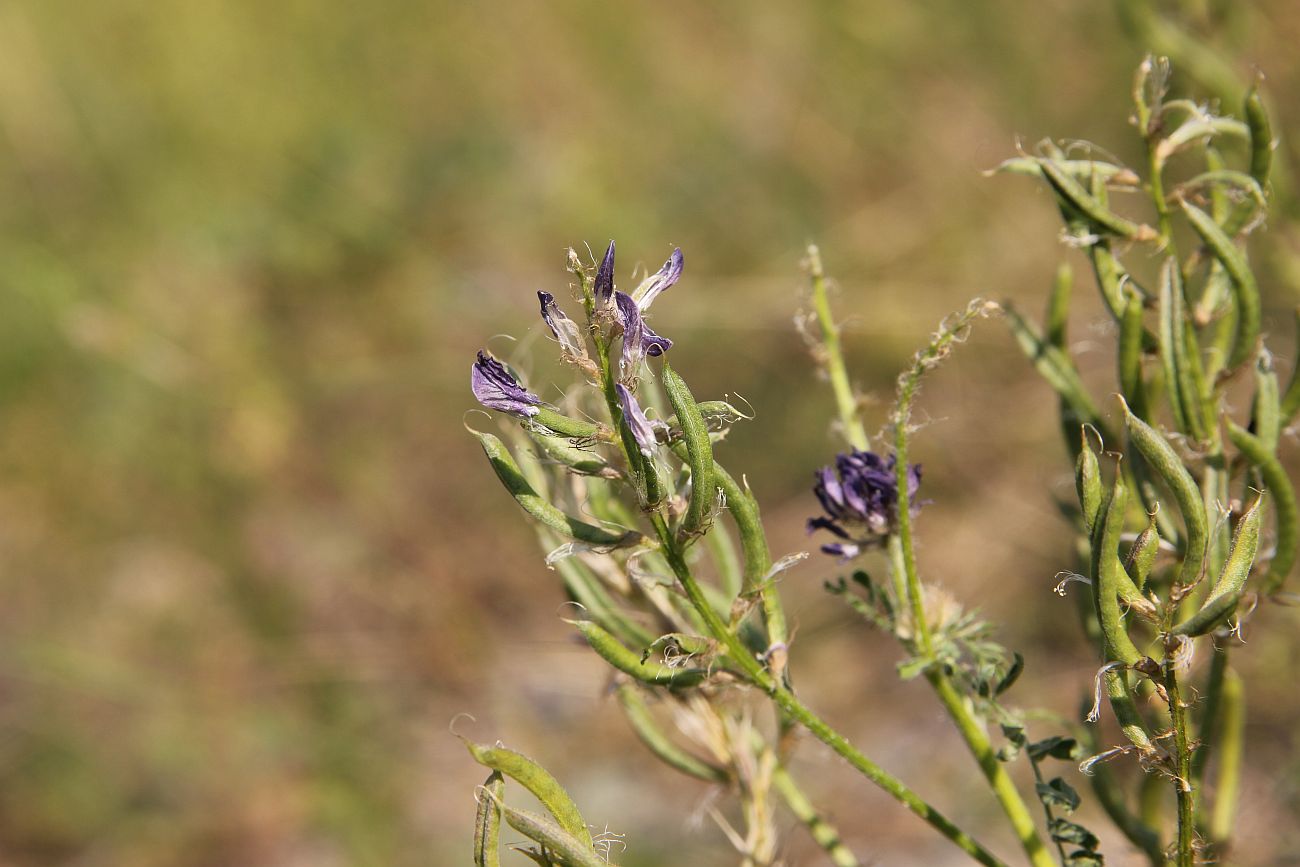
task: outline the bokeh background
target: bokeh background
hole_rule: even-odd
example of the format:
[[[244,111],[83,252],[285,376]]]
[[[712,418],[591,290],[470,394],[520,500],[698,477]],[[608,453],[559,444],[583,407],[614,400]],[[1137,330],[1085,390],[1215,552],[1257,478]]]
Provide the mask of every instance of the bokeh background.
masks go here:
[[[983,178],[981,171],[1046,135],[1094,140],[1136,164],[1140,145],[1127,123],[1130,74],[1150,41],[1106,4],[1065,2],[540,3],[17,0],[0,5],[0,864],[13,865],[432,865],[468,863],[476,784],[483,778],[448,726],[481,740],[502,739],[551,766],[594,820],[628,835],[624,865],[732,863],[696,783],[679,779],[636,747],[606,691],[606,673],[558,618],[563,593],[463,426],[472,353],[483,344],[528,366],[537,288],[565,292],[564,249],[619,240],[621,280],[683,247],[687,277],[655,307],[655,328],[677,340],[673,361],[702,396],[742,393],[758,413],[724,444],[724,460],[757,490],[777,554],[804,550],[810,472],[837,450],[829,399],[791,322],[804,297],[801,248],[816,239],[836,280],[850,363],[880,425],[896,372],[943,315],[976,294],[1017,299],[1036,313],[1063,248],[1051,200],[1026,178]],[[992,321],[929,384],[921,405],[930,423],[914,444],[932,501],[921,522],[923,571],[1004,625],[999,637],[1032,660],[1014,700],[1071,716],[1096,664],[1079,642],[1070,607],[1050,593],[1053,572],[1070,564],[1068,528],[1053,504],[1071,491],[1050,395]],[[809,702],[957,818],[1012,853],[970,765],[923,686],[896,681],[896,650],[820,591],[833,566],[815,558],[787,575],[783,586],[797,631],[794,673]],[[1296,610],[1269,608],[1240,658],[1252,691],[1240,863],[1299,863]],[[1297,167],[1300,7],[1290,0],[1235,5],[1203,0],[1164,10],[1216,51],[1239,82],[1263,69],[1282,138],[1279,162]],[[882,864],[946,864],[948,845],[809,742],[796,763],[859,853]],[[1292,198],[1255,243],[1266,266],[1267,325],[1289,372],[1299,244]],[[1073,347],[1103,390],[1110,335],[1095,303],[1081,291]],[[793,828],[788,860],[815,864],[815,854]]]

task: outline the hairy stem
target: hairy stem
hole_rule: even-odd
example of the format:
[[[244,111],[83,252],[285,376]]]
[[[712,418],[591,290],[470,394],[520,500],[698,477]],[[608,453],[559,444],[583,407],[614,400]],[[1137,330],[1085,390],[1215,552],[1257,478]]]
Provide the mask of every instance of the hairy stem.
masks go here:
[[[869,442],[843,358],[839,336],[839,329],[834,321],[827,293],[825,276],[819,249],[814,243],[807,247],[807,263],[811,281],[813,306],[818,321],[825,355],[821,360],[825,366],[835,398],[844,435],[849,444],[857,450],[867,450]]]
[[[1179,867],[1191,867],[1196,862],[1193,841],[1195,831],[1194,822],[1194,793],[1191,781],[1191,761],[1186,708],[1181,699],[1177,674],[1173,660],[1167,654],[1164,666],[1164,681],[1169,703],[1171,720],[1174,734],[1174,783],[1177,801],[1177,812],[1178,816],[1175,864]]]

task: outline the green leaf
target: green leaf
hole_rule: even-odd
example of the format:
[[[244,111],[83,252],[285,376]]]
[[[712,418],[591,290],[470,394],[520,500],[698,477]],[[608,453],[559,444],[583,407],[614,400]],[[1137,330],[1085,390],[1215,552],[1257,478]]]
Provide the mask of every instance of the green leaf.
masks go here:
[[[1095,850],[1100,842],[1096,835],[1082,826],[1062,818],[1056,817],[1049,823],[1048,828],[1053,840],[1063,843],[1068,843],[1080,846],[1087,851]]]
[[[1038,783],[1035,788],[1041,802],[1048,807],[1060,807],[1068,813],[1074,812],[1082,801],[1077,791],[1061,778],[1057,777],[1046,783]]]
[[[1061,736],[1054,736],[1029,744],[1028,749],[1031,759],[1037,761],[1049,756],[1056,759],[1069,761],[1079,759],[1083,753],[1082,747],[1074,738]]]

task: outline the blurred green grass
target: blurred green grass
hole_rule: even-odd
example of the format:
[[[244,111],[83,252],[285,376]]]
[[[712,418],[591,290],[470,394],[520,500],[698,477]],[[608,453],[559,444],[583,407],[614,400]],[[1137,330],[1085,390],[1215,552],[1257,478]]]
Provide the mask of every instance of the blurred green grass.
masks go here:
[[[827,408],[793,328],[802,244],[816,238],[841,284],[850,362],[868,390],[887,397],[896,368],[940,317],[977,292],[1037,301],[1059,254],[1051,208],[1025,181],[981,178],[978,172],[1045,134],[1087,137],[1135,157],[1125,119],[1129,75],[1140,54],[1104,5],[987,3],[549,3],[67,2],[0,5],[0,660],[0,860],[12,864],[431,864],[463,861],[477,773],[445,727],[457,711],[477,713],[483,739],[507,738],[563,771],[631,834],[627,864],[665,863],[683,836],[707,858],[717,835],[680,830],[699,793],[628,750],[625,731],[553,614],[561,598],[512,505],[494,486],[461,425],[471,353],[494,334],[536,335],[533,290],[562,288],[564,247],[619,239],[622,275],[683,245],[688,276],[655,314],[698,393],[741,392],[760,414],[729,441],[729,464],[745,470],[785,551],[801,548],[807,474],[833,450]],[[1016,587],[1052,571],[1064,546],[1042,483],[1061,472],[1049,402],[993,324],[975,339],[961,372],[942,373],[926,402],[936,419],[926,478],[950,499],[930,513],[929,565],[1009,623],[1009,636],[1086,672],[1034,609],[1052,600]],[[818,595],[819,570],[809,566],[790,589],[809,660],[800,683],[849,718],[866,696],[893,689],[890,657],[879,655],[847,682],[834,654],[875,648]],[[1244,76],[1253,64],[1267,71],[1282,130],[1299,129],[1296,7],[1269,0],[1229,27],[1222,46]],[[850,838],[885,853],[930,851],[849,779],[836,784],[869,810]],[[1297,754],[1290,706],[1276,696],[1251,717],[1267,758]],[[1285,645],[1258,644],[1264,688],[1288,670]],[[861,735],[882,749],[898,750],[899,720],[869,719]],[[1261,797],[1261,824],[1296,806],[1294,782]],[[979,588],[964,571],[974,545],[1003,586]],[[1000,512],[1041,535],[1003,538],[989,521]],[[960,769],[914,768],[934,788],[961,784]],[[1050,671],[1028,675],[1066,713],[1073,692],[1050,693]],[[1294,226],[1279,225],[1268,241],[1298,248]],[[640,776],[671,796],[627,789]],[[573,673],[540,678],[557,659]]]

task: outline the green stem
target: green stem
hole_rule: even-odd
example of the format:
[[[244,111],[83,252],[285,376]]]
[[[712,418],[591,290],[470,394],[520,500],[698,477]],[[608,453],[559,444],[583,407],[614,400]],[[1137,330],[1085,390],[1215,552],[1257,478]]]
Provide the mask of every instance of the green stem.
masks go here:
[[[836,828],[823,817],[784,767],[778,766],[773,776],[773,785],[792,813],[805,827],[814,840],[826,853],[832,863],[838,867],[859,867],[860,862],[844,844]]]
[[[709,606],[701,587],[695,580],[663,516],[656,511],[651,518],[670,566],[692,604],[696,608],[712,636],[722,644],[750,682],[768,694],[782,710],[844,759],[864,776],[924,820],[979,863],[993,867],[1004,864],[984,847],[921,798],[901,781],[875,763],[813,712],[769,673]]]
[[[1230,839],[1237,812],[1240,790],[1242,756],[1244,749],[1243,735],[1245,722],[1244,691],[1240,677],[1231,669],[1226,675],[1223,688],[1221,732],[1216,792],[1209,830],[1210,837],[1217,847],[1223,847]]]
[[[1191,768],[1186,709],[1182,702],[1174,663],[1168,652],[1164,665],[1164,679],[1174,734],[1174,783],[1177,800],[1178,823],[1177,830],[1177,845],[1175,861],[1177,867],[1191,867],[1196,862],[1193,844],[1194,829],[1194,793],[1191,780]]]
[[[827,293],[825,276],[819,249],[814,243],[807,247],[807,260],[811,281],[813,306],[820,327],[825,356],[822,360],[825,366],[835,398],[845,438],[853,448],[863,451],[867,450],[869,443],[855,396],[847,372],[841,349],[838,327],[834,321]]]

